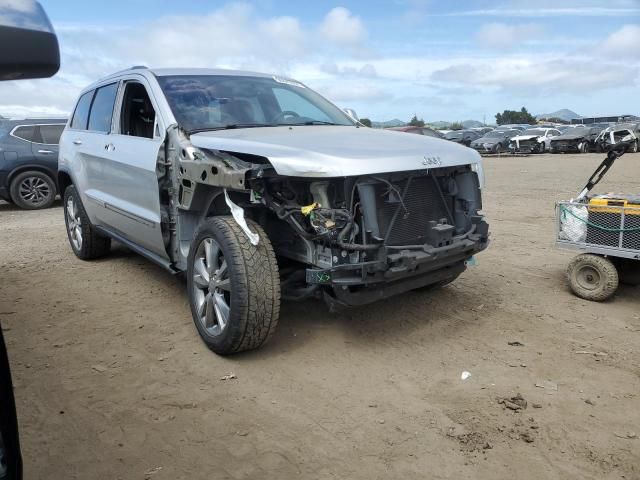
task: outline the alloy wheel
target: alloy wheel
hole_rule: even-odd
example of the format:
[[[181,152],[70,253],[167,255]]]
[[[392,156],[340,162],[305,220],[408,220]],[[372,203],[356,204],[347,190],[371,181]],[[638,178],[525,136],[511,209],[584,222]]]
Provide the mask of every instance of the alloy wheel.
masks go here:
[[[23,201],[34,206],[38,206],[47,202],[52,194],[49,184],[42,178],[34,176],[25,178],[20,184],[18,188],[18,193]]]
[[[208,333],[213,336],[218,336],[224,331],[229,322],[230,316],[230,306],[231,286],[228,266],[220,245],[214,238],[206,237],[199,244],[194,258],[193,271],[193,292],[197,318]]]
[[[67,201],[66,207],[67,223],[67,227],[70,239],[76,251],[81,251],[83,239],[82,234],[82,223],[80,213],[74,200],[73,196],[70,196]]]

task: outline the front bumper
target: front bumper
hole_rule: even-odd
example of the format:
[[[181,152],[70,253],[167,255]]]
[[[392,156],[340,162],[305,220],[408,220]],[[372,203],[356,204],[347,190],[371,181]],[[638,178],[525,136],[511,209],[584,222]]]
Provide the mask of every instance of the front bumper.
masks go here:
[[[550,150],[555,153],[577,153],[580,151],[579,146],[582,142],[551,142]]]
[[[535,142],[536,143],[520,143],[520,145],[510,144],[508,149],[512,152],[517,153],[537,153],[540,151],[541,147],[539,143]]]
[[[494,153],[496,145],[494,144],[480,144],[482,145],[472,143],[470,148],[472,148],[480,153]]]
[[[482,219],[476,224],[473,232],[456,238],[448,245],[440,247],[431,247],[431,245],[398,247],[394,248],[381,247],[385,252],[376,260],[357,263],[346,263],[326,269],[311,268],[306,270],[306,280],[308,284],[332,287],[333,301],[339,305],[350,306],[366,304],[414,289],[454,278],[465,270],[467,260],[475,254],[487,248],[488,244],[488,224]]]

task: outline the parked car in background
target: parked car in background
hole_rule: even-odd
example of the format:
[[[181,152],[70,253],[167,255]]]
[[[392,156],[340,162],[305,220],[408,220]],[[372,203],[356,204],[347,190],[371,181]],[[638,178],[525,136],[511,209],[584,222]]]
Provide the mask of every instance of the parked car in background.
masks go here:
[[[584,126],[574,128],[570,128],[564,131],[561,135],[553,137],[551,140],[549,149],[550,153],[588,153],[595,148],[595,141],[602,129],[598,127]]]
[[[451,131],[446,134],[444,138],[447,140],[467,146],[470,146],[471,142],[483,135],[480,132],[468,129],[466,130],[457,130]]]
[[[444,135],[438,131],[434,129],[428,127],[408,126],[401,126],[399,127],[391,127],[384,130],[386,130],[403,132],[429,136],[431,137],[443,139]]]
[[[470,130],[477,131],[483,135],[495,129],[492,127],[484,126],[482,127],[473,127],[468,130]]]
[[[511,138],[517,136],[520,132],[519,130],[511,129],[505,130],[497,129],[487,133],[481,137],[471,142],[470,147],[481,153],[499,153],[507,150]]]
[[[551,140],[553,137],[561,135],[560,131],[554,128],[531,128],[522,132],[518,135],[512,138],[509,144],[509,150],[515,153],[543,153],[549,149]]]
[[[637,153],[640,149],[640,123],[625,123],[612,126],[602,131],[598,136],[595,141],[597,151],[608,151],[613,147],[622,142],[628,142],[627,152]]]
[[[528,125],[526,127],[519,124],[503,124],[505,125],[500,125],[495,129],[506,130],[513,129],[521,131],[523,131],[528,128],[532,128],[530,127],[532,126]]]
[[[0,198],[13,203],[24,209],[32,209],[47,208],[54,202],[57,191],[58,145],[66,120],[59,119],[0,119]]]

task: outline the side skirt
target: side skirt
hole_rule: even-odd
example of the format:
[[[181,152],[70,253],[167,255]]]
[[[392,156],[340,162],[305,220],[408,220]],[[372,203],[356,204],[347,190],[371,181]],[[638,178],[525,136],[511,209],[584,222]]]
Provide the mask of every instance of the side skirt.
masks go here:
[[[143,256],[154,263],[162,267],[172,274],[176,275],[181,273],[181,271],[175,268],[172,263],[152,252],[132,242],[120,234],[101,226],[94,226],[100,233],[113,239],[126,246],[126,247]]]

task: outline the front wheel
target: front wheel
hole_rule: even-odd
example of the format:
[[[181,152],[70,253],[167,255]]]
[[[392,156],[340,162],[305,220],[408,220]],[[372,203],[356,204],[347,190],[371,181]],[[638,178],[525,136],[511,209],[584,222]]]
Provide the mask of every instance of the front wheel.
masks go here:
[[[503,147],[501,143],[499,143],[495,146],[494,151],[494,153],[498,154],[503,152]]]
[[[638,139],[629,147],[629,151],[632,153],[637,153],[639,149]]]
[[[541,154],[545,152],[545,144],[543,141],[541,144],[540,142],[538,149],[538,153],[542,153]]]
[[[257,223],[247,220],[250,229],[259,235],[258,245],[253,245],[233,218],[229,216],[208,218],[201,226],[191,244],[188,260],[187,283],[192,316],[196,327],[202,339],[211,350],[222,355],[235,353],[260,347],[274,332],[279,318],[280,300],[280,279],[275,255],[268,237]]]
[[[567,276],[571,290],[578,296],[584,299],[592,301],[603,301],[613,296],[617,289],[619,284],[619,279],[618,272],[615,265],[609,259],[593,254],[582,254],[575,257],[570,263],[567,270]]]
[[[581,154],[582,153],[589,153],[590,149],[589,147],[589,143],[587,142],[583,142],[580,147]]]

